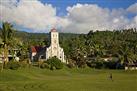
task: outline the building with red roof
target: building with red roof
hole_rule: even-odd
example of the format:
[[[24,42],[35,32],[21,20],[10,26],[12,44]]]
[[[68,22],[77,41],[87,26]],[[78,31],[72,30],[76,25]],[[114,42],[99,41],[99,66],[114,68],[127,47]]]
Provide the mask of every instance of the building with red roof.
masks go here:
[[[50,58],[55,56],[61,60],[62,62],[66,63],[65,59],[64,58],[64,53],[63,48],[60,47],[59,42],[59,34],[55,28],[53,28],[52,30],[51,28],[50,35],[50,46],[48,47],[34,46],[31,47],[30,50],[31,48],[30,53],[32,54],[30,54],[32,62],[33,61],[38,61],[40,59],[45,59],[46,60]]]

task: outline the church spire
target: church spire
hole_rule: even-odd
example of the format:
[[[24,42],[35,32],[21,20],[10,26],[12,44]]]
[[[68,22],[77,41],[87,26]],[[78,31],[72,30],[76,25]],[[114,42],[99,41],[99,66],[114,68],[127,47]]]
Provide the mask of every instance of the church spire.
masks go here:
[[[52,27],[51,32],[56,32],[56,30],[57,29],[53,28]]]

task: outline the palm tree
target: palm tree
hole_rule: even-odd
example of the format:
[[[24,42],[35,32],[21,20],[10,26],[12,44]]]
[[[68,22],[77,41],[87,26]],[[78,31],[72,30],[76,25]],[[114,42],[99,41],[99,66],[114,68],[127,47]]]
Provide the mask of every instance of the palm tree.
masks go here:
[[[3,52],[2,53],[3,50],[1,46],[0,47],[0,56],[2,59],[2,60],[1,59],[0,62],[1,60],[2,62],[2,63],[0,63],[1,64],[1,68],[0,68],[2,73],[3,70]]]
[[[13,31],[14,31],[13,27],[10,23],[6,22],[5,21],[0,29],[1,31],[1,37],[3,41],[4,55],[4,60],[5,58],[4,63],[5,65],[8,61],[8,52],[9,46],[11,43],[12,38],[13,40]]]
[[[0,38],[0,56],[2,59],[2,60],[0,60],[1,61],[2,61],[1,66],[1,73],[3,70],[3,44],[1,37]]]

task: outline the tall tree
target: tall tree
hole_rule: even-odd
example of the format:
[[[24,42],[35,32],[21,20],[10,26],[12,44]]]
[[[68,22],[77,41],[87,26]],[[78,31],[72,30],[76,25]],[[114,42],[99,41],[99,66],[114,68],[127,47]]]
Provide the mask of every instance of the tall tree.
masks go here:
[[[0,29],[1,31],[1,37],[3,41],[4,55],[4,64],[8,62],[8,54],[9,52],[8,51],[10,43],[11,45],[11,41],[13,38],[13,31],[14,31],[13,27],[10,23],[6,22],[5,21]]]
[[[1,68],[0,68],[2,73],[3,69],[3,43],[1,37],[0,38],[0,55],[1,59],[0,62],[1,60],[0,64]]]

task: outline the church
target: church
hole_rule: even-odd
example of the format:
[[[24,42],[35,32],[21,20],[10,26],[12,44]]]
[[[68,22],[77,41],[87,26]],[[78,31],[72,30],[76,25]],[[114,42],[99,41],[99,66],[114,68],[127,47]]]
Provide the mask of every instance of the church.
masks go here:
[[[30,57],[32,62],[39,59],[45,59],[46,60],[50,58],[55,56],[56,57],[62,61],[60,62],[66,63],[64,56],[64,53],[63,48],[60,47],[59,42],[59,34],[55,28],[53,28],[52,30],[51,28],[50,37],[50,46],[48,47],[32,46],[30,52]]]

